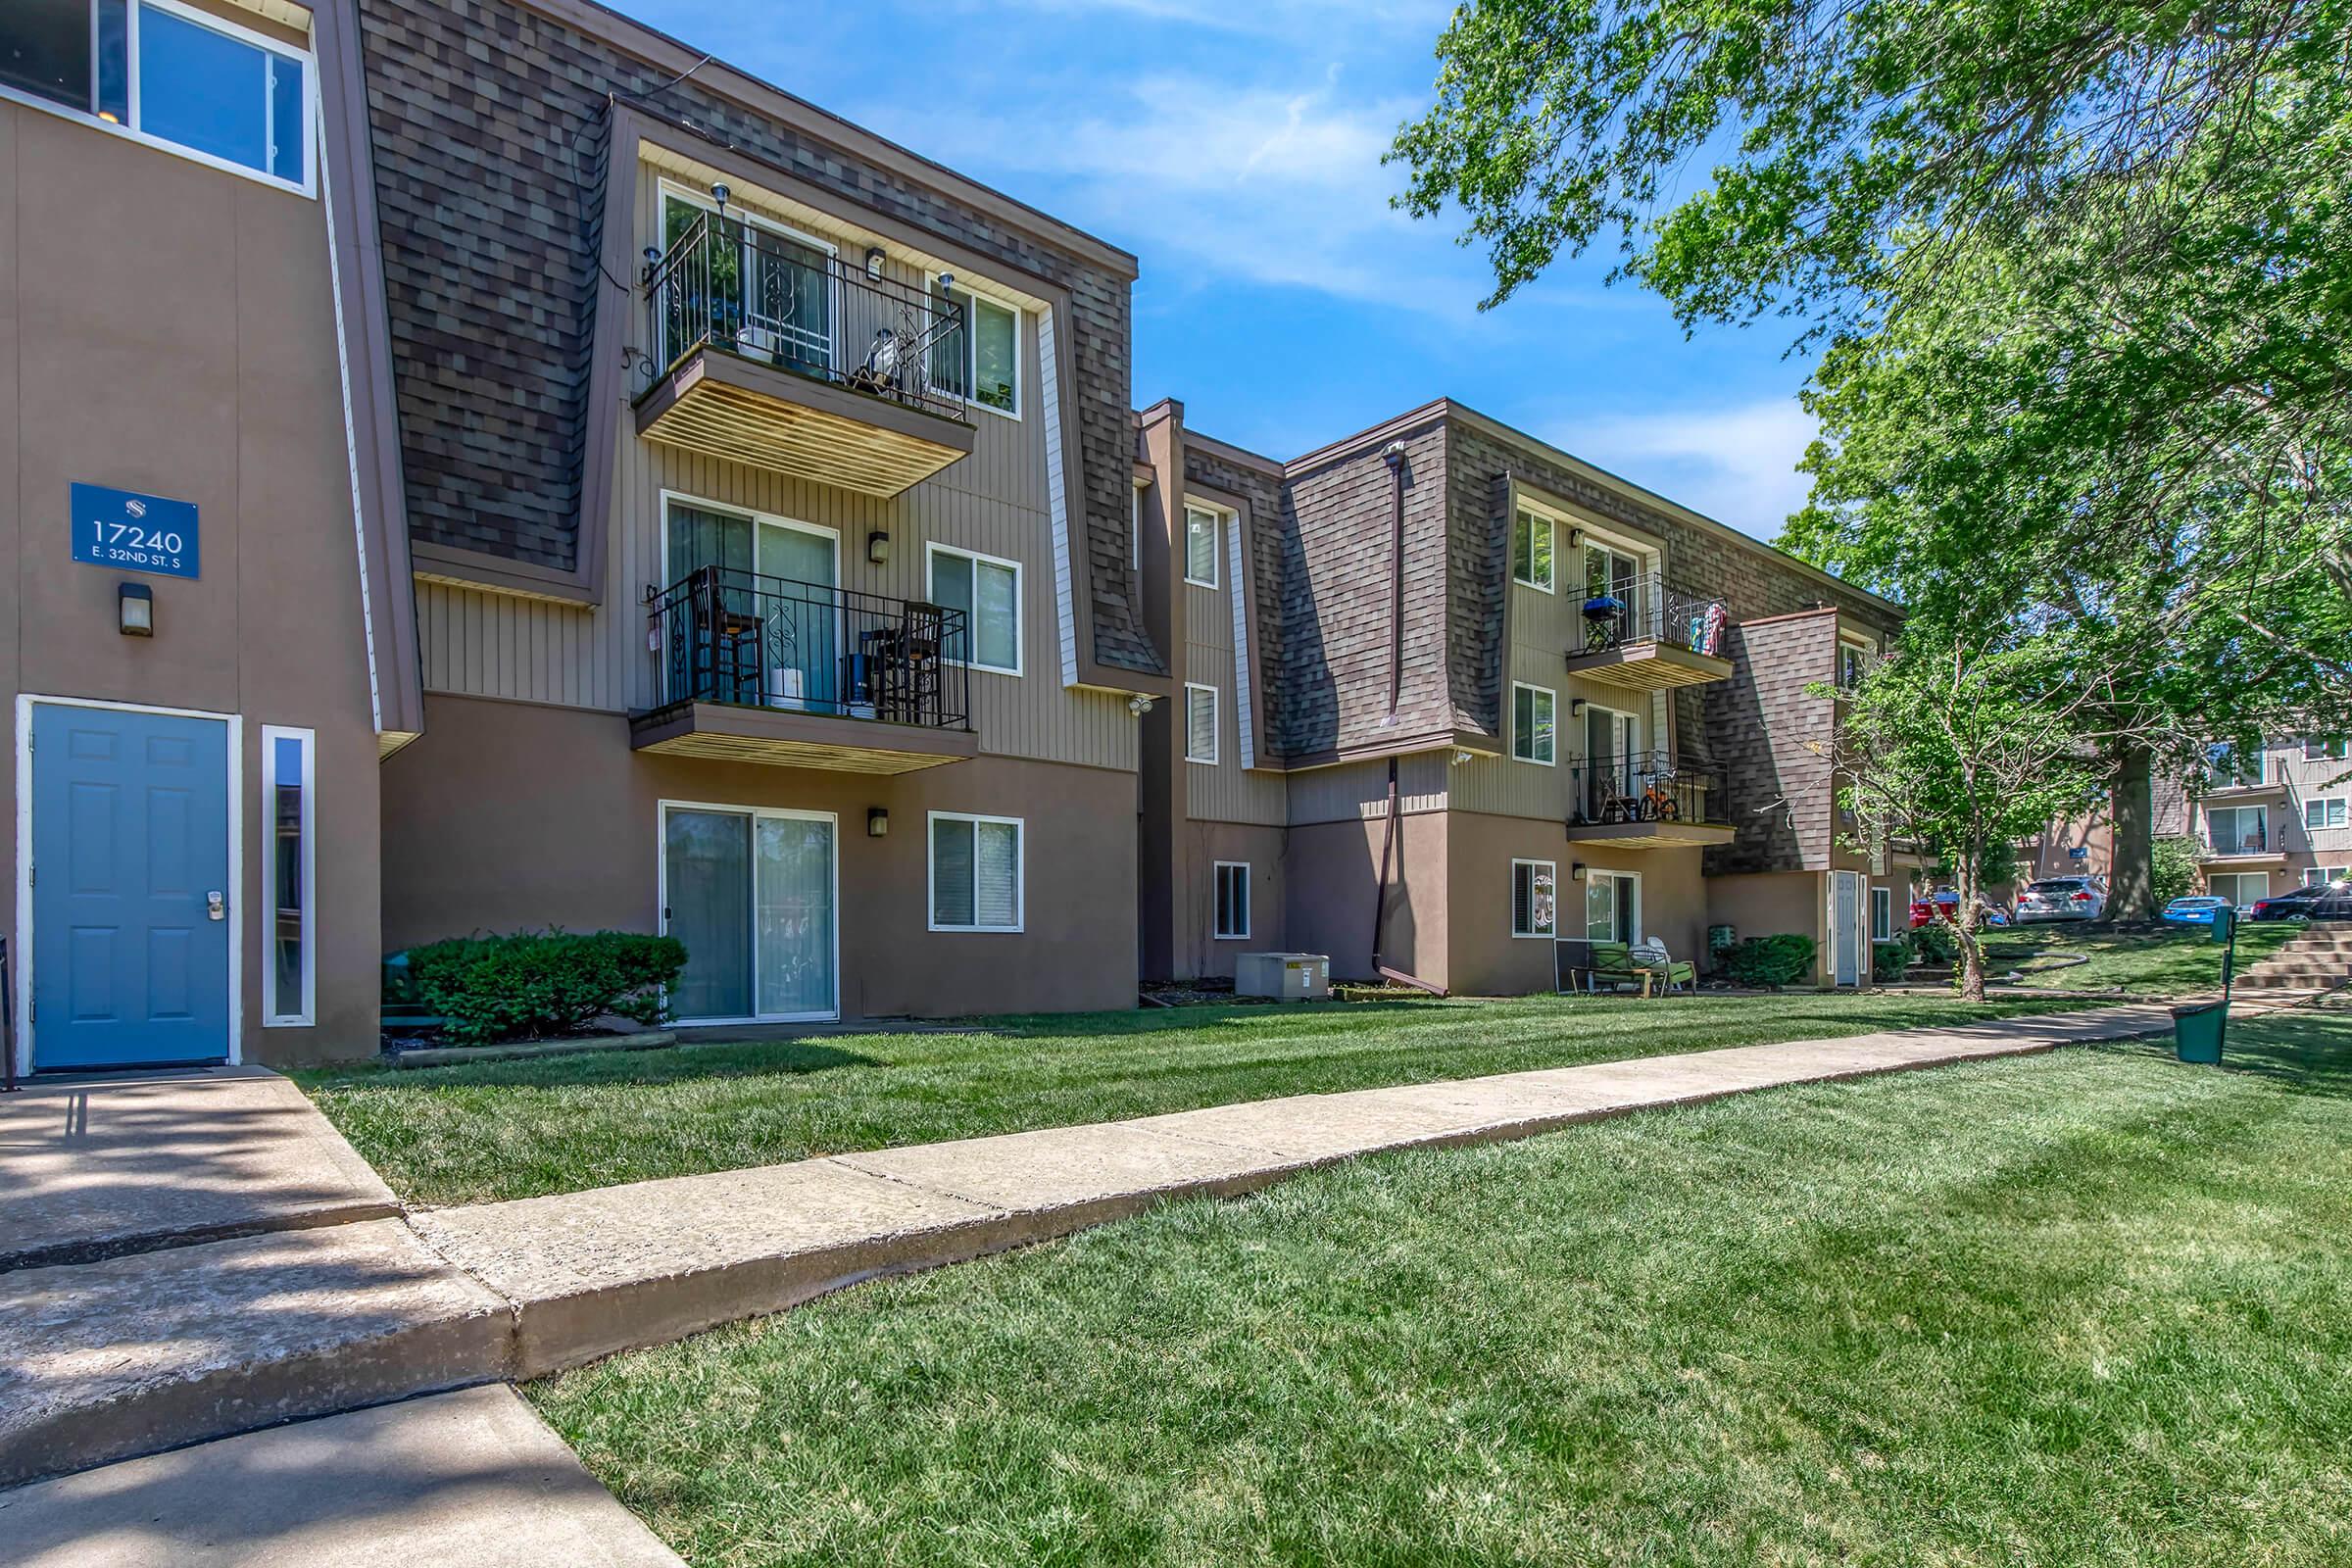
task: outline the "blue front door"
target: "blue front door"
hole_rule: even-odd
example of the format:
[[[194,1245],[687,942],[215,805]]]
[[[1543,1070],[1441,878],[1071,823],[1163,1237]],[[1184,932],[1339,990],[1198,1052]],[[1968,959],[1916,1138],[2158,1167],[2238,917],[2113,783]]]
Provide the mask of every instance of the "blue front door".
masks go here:
[[[32,725],[33,1066],[54,1069],[220,1061],[228,1055],[229,857],[226,722],[218,720],[39,703]]]

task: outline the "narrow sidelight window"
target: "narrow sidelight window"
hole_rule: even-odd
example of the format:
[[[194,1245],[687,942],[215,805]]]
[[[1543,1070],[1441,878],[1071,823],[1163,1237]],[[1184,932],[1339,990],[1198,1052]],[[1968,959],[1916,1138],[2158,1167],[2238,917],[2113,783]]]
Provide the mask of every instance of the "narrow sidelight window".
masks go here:
[[[1021,675],[1020,564],[935,544],[929,550],[929,596],[934,603],[965,612],[966,632],[948,649],[949,658],[967,662],[975,668],[1012,675]]]
[[[1218,691],[1213,687],[1187,682],[1186,690],[1187,761],[1213,764],[1218,760]]]
[[[1511,733],[1512,756],[1517,760],[1547,765],[1554,764],[1556,748],[1555,725],[1556,695],[1552,690],[1514,682]]]
[[[966,397],[973,403],[1017,417],[1020,413],[1020,313],[1013,308],[955,286],[942,289],[935,280],[933,293],[962,308],[963,329],[960,339],[951,336],[942,340],[932,352],[931,379],[942,389]]]
[[[1251,934],[1250,899],[1250,867],[1246,862],[1214,862],[1215,937],[1219,940],[1247,940]]]
[[[932,812],[930,816],[930,861],[931,930],[1020,932],[1024,922],[1023,821],[1017,818]]]
[[[309,1026],[315,1022],[316,927],[315,734],[311,729],[262,727],[264,802],[266,817],[269,892],[264,1021],[268,1026]]]
[[[1188,505],[1186,512],[1186,582],[1211,588],[1218,586],[1217,546],[1219,515],[1213,511]]]
[[[1555,524],[1551,518],[1522,509],[1515,515],[1512,539],[1513,577],[1516,582],[1548,593],[1554,590],[1554,554]]]
[[[1884,886],[1875,886],[1870,889],[1871,935],[1874,942],[1887,942],[1892,940],[1891,889]]]
[[[1550,861],[1513,859],[1511,863],[1512,936],[1528,938],[1549,938],[1555,935],[1556,864]]]

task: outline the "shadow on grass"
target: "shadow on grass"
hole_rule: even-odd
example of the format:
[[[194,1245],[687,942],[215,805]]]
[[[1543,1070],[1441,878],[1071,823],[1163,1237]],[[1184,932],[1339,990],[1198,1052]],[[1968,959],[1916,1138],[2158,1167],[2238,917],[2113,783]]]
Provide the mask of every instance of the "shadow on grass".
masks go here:
[[[2228,1026],[2222,1070],[2264,1079],[2292,1093],[2352,1101],[2352,1011],[2230,1019]],[[2117,1043],[2100,1049],[2135,1055],[2170,1058],[2175,1046],[2168,1038]]]
[[[340,1088],[410,1089],[424,1092],[457,1087],[548,1087],[560,1085],[658,1086],[699,1079],[796,1076],[844,1068],[885,1065],[880,1059],[812,1040],[677,1046],[656,1051],[610,1051],[556,1057],[518,1058],[417,1069],[396,1069],[374,1062],[358,1069],[317,1069],[291,1074],[309,1090],[329,1091]]]

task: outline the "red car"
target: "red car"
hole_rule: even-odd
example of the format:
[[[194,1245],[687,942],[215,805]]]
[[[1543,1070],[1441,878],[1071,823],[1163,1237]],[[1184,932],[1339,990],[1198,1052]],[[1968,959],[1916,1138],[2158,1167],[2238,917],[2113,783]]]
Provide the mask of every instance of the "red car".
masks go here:
[[[1934,894],[1933,900],[1916,899],[1910,903],[1910,924],[1914,930],[1928,925],[1935,916],[1936,906],[1940,906],[1946,922],[1957,924],[1958,894],[1951,889],[1940,889]],[[1992,904],[1980,904],[1979,927],[2007,927],[2010,923],[2010,917],[2007,911]]]

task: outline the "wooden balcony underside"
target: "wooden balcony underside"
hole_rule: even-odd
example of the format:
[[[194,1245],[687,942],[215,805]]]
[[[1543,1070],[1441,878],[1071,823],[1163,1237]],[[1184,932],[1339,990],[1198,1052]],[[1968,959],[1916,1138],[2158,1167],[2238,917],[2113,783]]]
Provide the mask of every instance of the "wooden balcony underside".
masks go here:
[[[1624,848],[1667,848],[1715,846],[1731,843],[1737,830],[1728,824],[1678,820],[1642,820],[1620,823],[1569,823],[1566,836],[1574,843],[1601,843]]]
[[[971,454],[975,434],[972,425],[918,408],[706,348],[691,355],[640,401],[636,411],[637,430],[646,438],[745,466],[883,498],[892,498]]]
[[[1728,660],[1694,652],[1667,642],[1642,641],[1592,653],[1569,654],[1566,662],[1567,672],[1588,681],[1637,691],[1657,691],[1729,679],[1735,666]]]
[[[929,727],[829,714],[697,702],[632,717],[632,749],[649,753],[868,774],[895,774],[951,764],[976,756],[978,739],[971,730]]]

